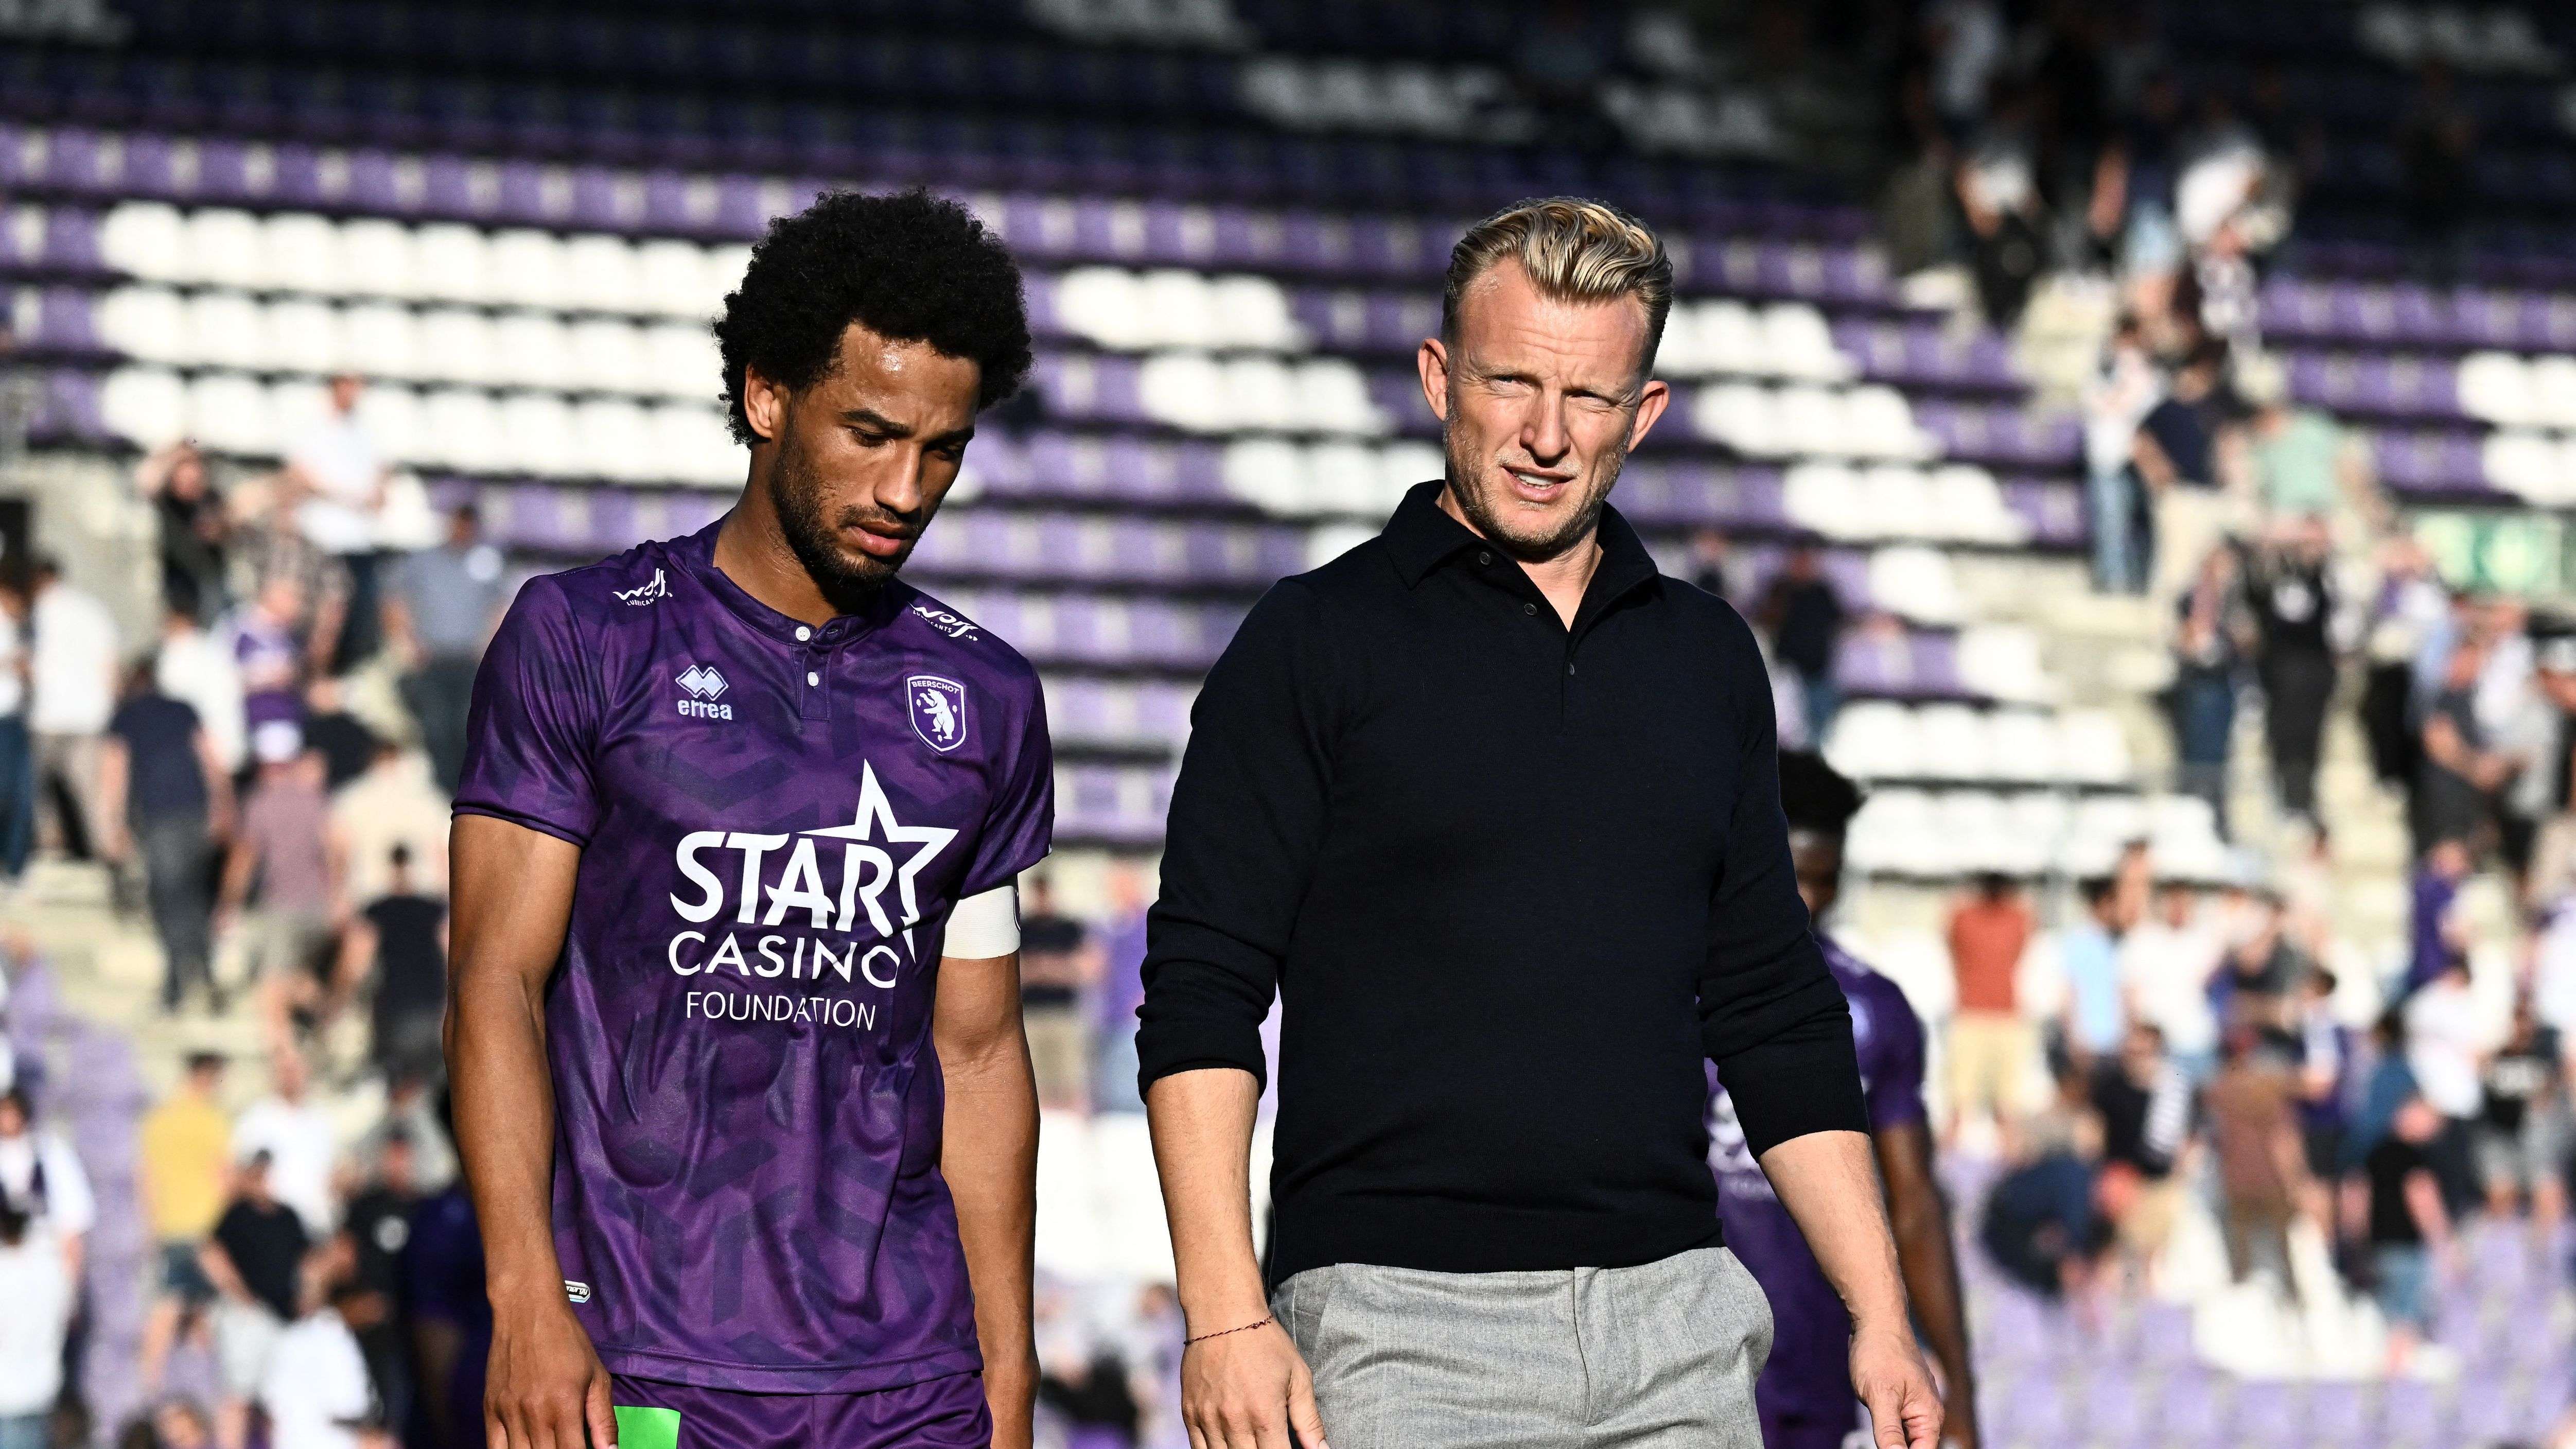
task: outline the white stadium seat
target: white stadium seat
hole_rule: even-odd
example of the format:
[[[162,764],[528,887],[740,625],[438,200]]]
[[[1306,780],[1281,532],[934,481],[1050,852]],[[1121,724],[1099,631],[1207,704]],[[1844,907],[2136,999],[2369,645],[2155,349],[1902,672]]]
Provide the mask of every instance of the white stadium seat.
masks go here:
[[[246,212],[225,207],[197,211],[187,218],[185,250],[182,259],[182,277],[186,280],[221,286],[248,288],[262,285],[267,277],[262,230],[259,219]]]
[[[435,295],[426,289],[420,273],[420,254],[411,230],[390,220],[360,219],[342,223],[337,235],[340,263],[354,295],[369,295],[400,299],[416,299]]]
[[[540,475],[577,474],[587,471],[576,445],[570,406],[559,395],[531,392],[513,392],[502,395],[496,409],[505,471]]]
[[[184,412],[187,434],[212,451],[250,455],[275,455],[280,448],[280,433],[265,387],[255,379],[238,374],[209,373],[191,380],[187,386]]]
[[[100,398],[102,418],[112,434],[140,447],[154,449],[181,436],[186,430],[186,386],[177,374],[157,368],[128,366],[116,369],[103,384]]]
[[[188,240],[186,224],[177,208],[157,203],[129,202],[114,206],[101,221],[98,239],[101,260],[110,267],[147,281],[183,281],[187,275]]]
[[[130,286],[116,289],[102,297],[95,314],[95,325],[100,339],[109,346],[141,361],[179,363],[193,360],[193,342],[188,329],[188,312],[180,294],[160,287]]]
[[[268,217],[261,227],[262,267],[257,284],[270,290],[338,295],[348,292],[352,280],[344,268],[338,227],[329,219],[309,213],[281,213]]]
[[[190,362],[246,370],[263,370],[268,367],[267,338],[259,305],[248,295],[236,292],[200,292],[189,297],[184,309],[183,333]]]
[[[482,232],[463,225],[439,224],[419,228],[412,237],[416,294],[433,299],[470,304],[482,304],[493,298],[489,242]]]
[[[427,391],[422,396],[420,454],[423,461],[467,472],[502,472],[508,467],[507,458],[495,405],[489,395],[478,390],[444,387]]]
[[[488,240],[487,289],[482,298],[464,298],[533,308],[554,309],[567,305],[568,283],[562,242],[547,232],[513,228],[492,234]]]
[[[514,311],[501,314],[491,323],[494,377],[499,382],[552,390],[596,385],[591,378],[575,374],[571,364],[571,351],[563,322],[550,312]]]
[[[562,260],[564,273],[559,305],[572,310],[625,314],[652,310],[653,305],[640,291],[640,274],[634,246],[624,238],[592,233],[567,239],[563,245]]]
[[[350,367],[343,342],[339,309],[324,301],[302,298],[285,298],[271,301],[263,308],[261,321],[266,340],[265,351],[271,367],[285,371],[326,375]]]
[[[340,348],[346,366],[366,376],[380,378],[415,379],[427,376],[416,314],[406,307],[388,302],[357,303],[342,310],[339,318]]]
[[[482,312],[453,307],[424,309],[417,319],[417,368],[420,376],[447,382],[470,384],[492,384],[503,380],[504,370],[491,320]]]

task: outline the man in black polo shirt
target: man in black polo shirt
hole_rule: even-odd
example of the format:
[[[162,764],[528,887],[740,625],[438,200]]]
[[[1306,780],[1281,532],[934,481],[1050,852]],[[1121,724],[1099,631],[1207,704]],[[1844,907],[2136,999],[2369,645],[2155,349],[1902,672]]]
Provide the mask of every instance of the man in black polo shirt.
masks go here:
[[[1603,503],[1624,458],[1669,401],[1648,374],[1671,290],[1671,267],[1652,232],[1607,206],[1558,198],[1509,208],[1471,229],[1452,253],[1441,336],[1421,345],[1423,389],[1446,430],[1447,477],[1409,493],[1380,537],[1270,592],[1207,680],[1175,794],[1146,961],[1139,1052],[1188,1321],[1183,1410],[1204,1449],[1322,1446],[1758,1446],[1751,1387],[1772,1331],[1760,1290],[1722,1245],[1702,1123],[1706,1057],[1722,1067],[1748,1143],[1853,1316],[1852,1379],[1887,1449],[1933,1449],[1941,1415],[1916,1343],[1873,1169],[1848,1013],[1809,929],[1786,847],[1767,677],[1750,631],[1728,605],[1659,573],[1632,529]],[[1253,1256],[1246,1159],[1265,1062],[1258,1031],[1275,990],[1283,998],[1269,1283]]]

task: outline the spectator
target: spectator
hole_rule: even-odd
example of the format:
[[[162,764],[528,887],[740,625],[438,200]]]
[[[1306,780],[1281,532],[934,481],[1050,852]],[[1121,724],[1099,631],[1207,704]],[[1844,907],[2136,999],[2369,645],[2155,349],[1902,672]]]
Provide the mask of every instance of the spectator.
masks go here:
[[[2247,457],[2257,497],[2272,518],[2324,520],[2359,508],[2367,519],[2376,514],[2364,452],[2329,414],[2319,409],[2295,406],[2289,399],[2284,368],[2270,362],[2240,370],[2237,388],[2252,409],[2246,429]]]
[[[184,1399],[169,1399],[152,1410],[148,1426],[153,1437],[151,1449],[214,1449],[214,1428],[197,1404]]]
[[[419,752],[404,749],[398,742],[380,736],[368,771],[331,794],[328,831],[333,866],[343,900],[362,904],[390,890],[389,863],[394,848],[403,847],[409,854],[411,888],[424,895],[443,896],[446,890],[448,808]]]
[[[2369,1151],[2365,1162],[2366,1236],[2370,1249],[2375,1299],[2389,1328],[2388,1373],[2393,1376],[2407,1372],[2419,1340],[2430,1332],[2431,1313],[2426,1291],[2435,1251],[2449,1258],[2455,1251],[2450,1219],[2429,1150],[2440,1128],[2440,1114],[2420,1096],[2409,1096],[2395,1111],[2390,1132]]]
[[[1949,1026],[1951,1141],[1971,1115],[1988,1114],[2008,1136],[2022,1108],[2022,1083],[2036,1054],[2036,1034],[2018,1008],[2017,974],[2036,924],[2013,881],[1999,873],[1982,876],[1972,897],[1954,908],[1947,927],[1947,942],[1956,980],[1956,1012]]]
[[[101,740],[114,708],[119,644],[113,619],[99,599],[64,582],[60,561],[42,554],[35,560],[31,620],[29,725],[34,741],[38,805],[41,843],[56,851],[97,855],[103,843],[99,805]]]
[[[1733,552],[1731,542],[1724,531],[1712,526],[1703,526],[1692,532],[1689,579],[1695,586],[1716,597],[1729,598],[1730,570]]]
[[[219,927],[238,919],[256,881],[260,898],[251,953],[264,1024],[273,1047],[290,1042],[289,1010],[314,1002],[317,967],[334,936],[334,914],[340,897],[328,848],[324,769],[319,756],[303,751],[296,736],[281,733],[260,735],[254,744],[261,768],[245,804],[224,870],[218,904]]]
[[[226,1063],[221,1055],[201,1051],[190,1054],[181,1083],[142,1122],[138,1144],[139,1188],[159,1253],[157,1294],[147,1322],[142,1353],[143,1382],[147,1392],[158,1392],[167,1358],[185,1320],[210,1306],[216,1293],[201,1263],[201,1249],[224,1210],[231,1153],[229,1121],[215,1100]]]
[[[2158,888],[2154,917],[2129,933],[2122,943],[2121,975],[2132,1018],[2156,1027],[2174,1062],[2195,1085],[2207,1079],[2215,1068],[2218,1042],[2217,1018],[2206,988],[2224,950],[2220,936],[2201,920],[2194,888],[2181,881],[2165,881]]]
[[[2484,1063],[2489,1039],[2470,986],[2470,971],[2465,961],[2453,961],[2408,1000],[2403,1008],[2407,1064],[2419,1093],[2444,1120],[2429,1146],[2434,1170],[2442,1182],[2445,1202],[2456,1212],[2464,1211],[2480,1199],[2473,1158],[2473,1128],[2484,1107]]]
[[[2079,883],[2084,915],[2060,933],[2058,945],[2061,971],[2067,992],[2062,1025],[2066,1049],[2081,1070],[2089,1070],[2096,1059],[2108,1056],[2119,1047],[2124,1036],[2125,1016],[2121,978],[2119,902],[2111,879],[2095,877]]]
[[[2465,930],[2454,912],[2458,894],[2472,864],[2468,847],[2461,839],[2452,838],[2438,841],[2416,862],[2411,880],[2410,942],[2408,963],[2399,994],[2405,997],[2431,982],[2455,964],[2466,965]]]
[[[2355,1033],[2336,1016],[2332,1003],[2339,982],[2333,973],[2320,967],[2308,970],[2300,982],[2291,1028],[2297,1043],[2299,1117],[2309,1171],[2317,1180],[2330,1182],[2340,1175],[2350,1104],[2359,1065]]]
[[[363,983],[372,982],[372,1059],[388,1079],[436,1071],[442,1059],[441,1032],[446,996],[447,919],[445,902],[416,888],[409,847],[397,844],[390,853],[386,891],[357,912],[344,936],[335,985],[336,1004],[345,1004]],[[1030,938],[1024,923],[1023,952]]]
[[[2222,1025],[2250,1029],[2259,1045],[2276,1049],[2286,1056],[2296,1057],[2299,1042],[2293,1027],[2294,999],[2313,965],[2286,937],[2281,899],[2270,891],[2253,894],[2243,927],[2222,957],[2222,969],[2211,986]]]
[[[2450,654],[2421,729],[2421,754],[2411,816],[2419,846],[2447,840],[2465,841],[2485,835],[2492,822],[2492,795],[2510,778],[2510,761],[2490,748],[2489,734],[2476,706],[2478,682],[2487,660],[2487,645],[2475,639],[2464,639]]]
[[[175,1015],[191,985],[203,986],[211,1011],[223,1010],[222,996],[212,977],[211,902],[208,887],[220,839],[232,831],[232,784],[194,708],[159,691],[150,660],[142,660],[130,671],[125,698],[111,719],[102,760],[102,799],[110,859],[123,863],[140,854],[154,928],[164,955],[163,1012]]]
[[[2290,1267],[2288,1233],[2299,1202],[2309,1186],[2303,1146],[2292,1109],[2293,1089],[2286,1073],[2259,1057],[2251,1030],[2231,1026],[2223,1037],[2223,1062],[2204,1092],[2222,1199],[2224,1233],[2232,1277],[2241,1283],[2259,1268],[2273,1268],[2283,1286],[2295,1290]]]
[[[159,691],[194,708],[224,773],[229,777],[239,771],[247,759],[246,716],[241,674],[228,641],[217,638],[186,613],[165,612],[159,647],[154,660],[154,680]]]
[[[1971,270],[1987,324],[2008,334],[2016,329],[2046,259],[2046,229],[2049,223],[2036,170],[2035,138],[2032,127],[2034,98],[2027,86],[1998,80],[1984,124],[1959,166],[1954,186],[1969,236]]]
[[[274,623],[300,650],[296,678],[308,667],[318,674],[330,672],[348,616],[352,586],[350,571],[344,560],[313,545],[296,525],[292,485],[281,478],[272,490],[272,503],[242,530],[239,550],[240,596],[256,602],[282,600],[292,606]]]
[[[2326,528],[2321,519],[2310,515],[2285,526],[2280,543],[2265,551],[2247,581],[2258,643],[2257,672],[2264,693],[2266,735],[2280,810],[2317,825],[2316,786],[2325,715],[2337,682],[2332,628],[2337,601],[2331,574]]]
[[[2402,534],[2383,544],[2379,558],[2380,582],[2365,624],[2365,651],[2370,662],[2359,709],[2375,775],[2388,784],[2412,787],[2421,748],[2420,736],[2412,726],[2412,700],[2416,692],[2415,660],[2425,652],[2431,634],[2447,630],[2452,604],[2433,574],[2430,557],[2420,542]]]
[[[2093,538],[2093,581],[2099,591],[2129,594],[2143,592],[2150,576],[2151,520],[2134,458],[2138,427],[2163,397],[2164,384],[2146,348],[2142,324],[2134,313],[2122,313],[2100,364],[2081,395],[2088,483],[2088,516]]]
[[[270,1193],[271,1153],[256,1147],[239,1166],[234,1193],[203,1252],[202,1261],[219,1294],[214,1326],[223,1395],[217,1410],[217,1438],[223,1449],[247,1449],[250,1404],[263,1388],[280,1337],[297,1314],[301,1268],[312,1242],[301,1216]]]
[[[370,1179],[350,1201],[346,1222],[355,1255],[353,1280],[363,1297],[347,1316],[363,1352],[384,1422],[400,1425],[409,1419],[413,1390],[409,1344],[399,1314],[402,1293],[401,1257],[409,1238],[411,1220],[421,1203],[409,1131],[396,1128],[383,1136]]]
[[[269,742],[291,739],[301,746],[303,723],[302,683],[305,676],[304,646],[299,638],[297,621],[304,608],[301,586],[286,575],[265,580],[253,596],[250,606],[232,621],[227,636],[242,694],[246,739],[253,753]]]
[[[2205,556],[2195,582],[2179,602],[2175,646],[2175,673],[2168,697],[2177,759],[2175,788],[2208,804],[2219,839],[2229,838],[2226,786],[2235,715],[2239,669],[2246,633],[2236,595],[2237,560],[2233,549],[2222,545]]]
[[[1141,968],[1146,949],[1147,887],[1138,867],[1124,862],[1112,865],[1105,885],[1110,914],[1101,932],[1101,973],[1095,1007],[1095,1040],[1099,1066],[1094,1076],[1095,1106],[1102,1111],[1144,1112],[1137,1085],[1139,1069],[1135,1040],[1143,994]]]
[[[2092,1067],[2088,1100],[2101,1122],[2104,1198],[2119,1205],[2113,1216],[2119,1244],[2137,1268],[2142,1268],[2162,1252],[2183,1205],[2185,1188],[2174,1172],[2188,1138],[2193,1110],[2193,1083],[2166,1056],[2162,1036],[2154,1026],[2141,1022],[2127,1028],[2117,1053]]]
[[[442,791],[454,794],[463,759],[467,706],[481,652],[510,596],[499,551],[482,538],[478,508],[468,502],[453,511],[446,541],[404,560],[384,604],[387,637],[406,671],[401,683],[404,700],[415,717]]]
[[[347,708],[340,679],[326,675],[314,678],[304,687],[304,745],[323,760],[325,793],[334,794],[370,769],[379,750],[377,733]]]
[[[181,440],[155,449],[136,466],[135,479],[138,490],[152,502],[156,515],[163,609],[204,625],[219,617],[225,609],[226,549],[230,527],[225,503],[214,487],[207,460],[192,440]]]
[[[1820,743],[1825,740],[1840,697],[1834,674],[1835,656],[1849,615],[1837,588],[1824,572],[1821,546],[1812,538],[1802,538],[1793,545],[1783,566],[1768,587],[1758,614],[1770,637],[1773,656],[1793,670],[1801,685],[1806,738]]]
[[[363,1349],[351,1321],[368,1311],[364,1291],[338,1268],[338,1255],[328,1249],[313,1254],[305,1274],[304,1314],[281,1333],[270,1356],[258,1397],[270,1423],[269,1449],[363,1449],[385,1442],[378,1428],[382,1421]]]
[[[285,1048],[272,1057],[273,1091],[244,1109],[236,1122],[233,1137],[237,1157],[262,1156],[268,1164],[262,1175],[263,1187],[298,1214],[309,1236],[317,1240],[331,1232],[335,1219],[332,1178],[337,1161],[337,1136],[328,1114],[309,1095],[309,1069],[300,1052]]]
[[[321,672],[340,673],[373,654],[379,637],[379,529],[390,470],[357,412],[366,383],[355,375],[344,374],[331,379],[328,414],[290,450],[285,472],[298,501],[293,512],[297,528],[314,546],[338,559],[350,580],[345,622],[333,654],[314,656]]]
[[[0,879],[12,884],[22,876],[34,842],[37,784],[36,760],[28,709],[28,653],[25,640],[29,601],[20,587],[0,580]]]
[[[2050,1298],[2085,1299],[2109,1231],[2096,1209],[2096,1170],[2070,1146],[2059,1144],[2004,1173],[1988,1196],[1979,1238],[2002,1273],[2028,1290]]]
[[[2475,1150],[2488,1211],[2499,1220],[2508,1220],[2525,1204],[2536,1242],[2549,1244],[2565,1211],[2567,1094],[2558,1033],[2538,1020],[2529,997],[2517,1001],[2508,1037],[2488,1059],[2483,1082],[2483,1100],[2475,1131]]]
[[[50,1449],[50,1417],[63,1388],[65,1347],[75,1304],[75,1277],[66,1270],[64,1259],[26,1212],[13,1205],[0,1202],[0,1303],[7,1307],[0,1315],[0,1449]]]
[[[440,1117],[430,1080],[443,1072],[443,1063],[434,1063],[427,1073],[397,1073],[387,1080],[384,1113],[358,1145],[359,1160],[375,1169],[395,1137],[404,1139],[413,1185],[421,1194],[434,1194],[445,1189],[458,1173],[454,1146]]]
[[[459,1175],[418,1205],[413,1214],[400,1266],[417,1376],[412,1421],[415,1441],[441,1445],[473,1443],[481,1436],[485,1375],[492,1329],[491,1308],[484,1290],[485,1264],[477,1223],[465,1181]],[[439,1141],[449,1140],[443,1112]]]
[[[1084,1111],[1090,1099],[1089,1048],[1082,1006],[1083,993],[1098,973],[1097,956],[1081,923],[1054,911],[1050,881],[1040,875],[1031,879],[1028,910],[1021,923],[1021,997],[1032,1065],[1041,1105],[1053,1110]]]
[[[26,1088],[17,1086],[0,1093],[0,1203],[33,1218],[38,1230],[60,1250],[71,1280],[78,1283],[83,1269],[86,1237],[96,1220],[96,1203],[87,1171],[69,1144],[58,1132],[36,1128]]]

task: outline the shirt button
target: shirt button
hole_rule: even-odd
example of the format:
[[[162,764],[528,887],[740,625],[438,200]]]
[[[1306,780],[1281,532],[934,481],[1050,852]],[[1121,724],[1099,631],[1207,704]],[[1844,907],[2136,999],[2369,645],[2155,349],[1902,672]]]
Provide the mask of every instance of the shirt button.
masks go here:
[[[1478,555],[1478,562],[1480,566],[1489,566],[1492,562],[1492,556],[1490,551],[1481,551]]]
[[[1535,604],[1525,602],[1523,606],[1523,611],[1525,615],[1534,616],[1537,611]]]
[[[809,640],[812,636],[812,631],[810,627],[799,625],[795,631],[795,638],[801,642]]]
[[[809,686],[819,685],[819,673],[809,671],[806,676],[806,680]]]

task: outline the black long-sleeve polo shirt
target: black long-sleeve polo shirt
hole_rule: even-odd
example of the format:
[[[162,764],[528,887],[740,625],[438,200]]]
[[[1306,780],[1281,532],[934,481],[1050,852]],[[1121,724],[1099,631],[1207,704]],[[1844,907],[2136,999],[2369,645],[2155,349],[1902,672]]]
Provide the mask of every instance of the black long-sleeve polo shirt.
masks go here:
[[[1725,602],[1661,574],[1627,522],[1605,510],[1600,564],[1569,629],[1520,566],[1439,509],[1437,482],[1412,489],[1379,538],[1275,588],[1255,607],[1204,685],[1173,799],[1158,902],[1150,914],[1139,1044],[1142,1082],[1205,1066],[1265,1071],[1259,1028],[1276,990],[1282,1002],[1271,1275],[1344,1261],[1465,1272],[1631,1265],[1720,1241],[1704,1126],[1705,1056],[1720,1064],[1753,1151],[1820,1129],[1866,1130],[1848,1009],[1815,944],[1794,881],[1779,798],[1770,686],[1750,630]]]

